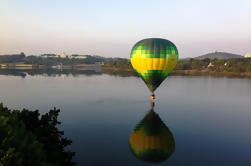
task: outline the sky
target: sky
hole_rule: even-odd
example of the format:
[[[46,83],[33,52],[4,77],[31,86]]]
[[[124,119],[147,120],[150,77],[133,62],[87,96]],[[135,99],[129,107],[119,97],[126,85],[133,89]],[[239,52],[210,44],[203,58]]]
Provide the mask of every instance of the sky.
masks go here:
[[[120,57],[129,58],[131,49],[136,42],[145,38],[164,38],[170,40],[177,46],[180,58],[193,57],[216,51],[221,51],[234,53],[242,55],[251,51],[251,0],[136,0],[52,0],[0,0],[0,54],[10,54],[23,52],[27,55],[38,55],[44,53],[52,53],[81,54],[98,55],[108,57]]]

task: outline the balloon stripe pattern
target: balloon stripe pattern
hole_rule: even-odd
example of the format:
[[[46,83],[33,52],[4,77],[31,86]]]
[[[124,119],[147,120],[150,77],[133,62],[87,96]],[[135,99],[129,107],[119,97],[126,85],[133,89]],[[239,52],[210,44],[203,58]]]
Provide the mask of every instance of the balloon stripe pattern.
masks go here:
[[[131,63],[133,67],[146,84],[151,92],[154,92],[156,89],[162,82],[170,73],[174,68],[176,66],[178,59],[178,51],[176,47],[173,43],[168,40],[157,38],[148,38],[150,39],[145,39],[140,41],[133,46],[130,56]]]

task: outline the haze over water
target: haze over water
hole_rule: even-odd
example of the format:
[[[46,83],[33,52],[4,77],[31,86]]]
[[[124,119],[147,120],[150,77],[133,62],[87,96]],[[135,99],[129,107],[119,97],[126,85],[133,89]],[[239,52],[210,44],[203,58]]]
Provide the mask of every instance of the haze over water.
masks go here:
[[[150,108],[149,92],[141,79],[137,77],[122,77],[103,74],[89,75],[80,74],[75,77],[71,75],[66,76],[64,75],[51,77],[44,75],[27,76],[25,77],[0,75],[0,101],[12,109],[19,109],[24,108],[33,109],[38,109],[43,113],[54,107],[61,109],[60,116],[62,123],[60,126],[65,132],[66,136],[73,140],[71,150],[76,152],[75,160],[78,165],[147,165],[150,164],[135,157],[129,147],[129,139],[132,131],[145,116]],[[156,104],[154,111],[165,124],[174,137],[175,143],[175,150],[168,159],[156,165],[209,165],[249,166],[251,163],[250,155],[251,143],[250,117],[251,118],[250,106],[251,80],[249,79],[206,77],[195,77],[171,76],[162,84],[156,92]]]

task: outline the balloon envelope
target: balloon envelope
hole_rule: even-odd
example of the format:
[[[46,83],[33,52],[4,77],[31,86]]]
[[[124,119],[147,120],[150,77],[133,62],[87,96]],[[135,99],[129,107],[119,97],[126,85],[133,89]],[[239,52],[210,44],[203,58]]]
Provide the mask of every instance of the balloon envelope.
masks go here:
[[[157,38],[148,38],[150,39],[146,39],[142,40],[135,44],[131,51],[130,57],[131,63],[133,67],[146,84],[150,91],[153,93],[156,89],[162,82],[170,73],[173,70],[177,63],[178,59],[178,51],[176,47],[171,41],[163,39]]]

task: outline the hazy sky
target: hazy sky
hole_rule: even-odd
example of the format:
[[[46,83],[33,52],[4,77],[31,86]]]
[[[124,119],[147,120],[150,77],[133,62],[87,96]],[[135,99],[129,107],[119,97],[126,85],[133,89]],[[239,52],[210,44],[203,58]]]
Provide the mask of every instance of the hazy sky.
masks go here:
[[[218,51],[223,51],[241,54],[251,52],[251,0],[122,0],[39,0],[0,0],[0,54],[7,54],[24,52],[28,55],[32,54],[51,53],[60,53],[65,52],[69,54],[75,53],[117,57],[129,57],[130,51],[133,45],[138,41],[144,38],[156,37],[165,38],[174,42],[178,48],[181,58],[198,56],[209,52]]]

